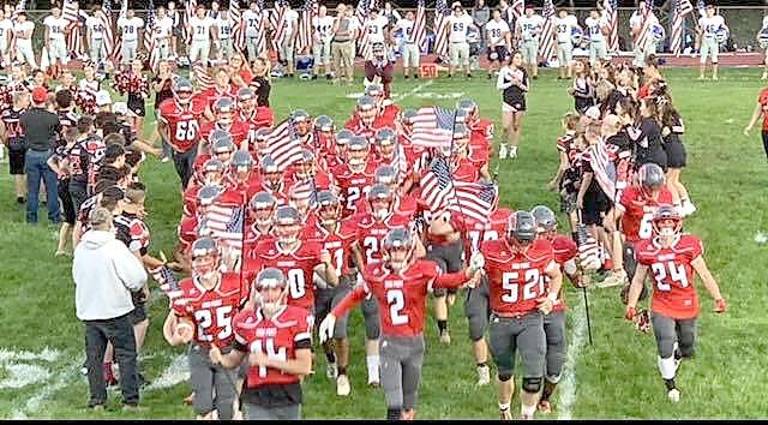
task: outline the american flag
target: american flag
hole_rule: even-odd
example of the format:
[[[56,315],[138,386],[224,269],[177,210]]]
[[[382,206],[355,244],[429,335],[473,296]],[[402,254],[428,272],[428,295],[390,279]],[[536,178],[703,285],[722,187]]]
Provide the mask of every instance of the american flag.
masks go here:
[[[257,50],[262,54],[266,54],[267,48],[267,26],[268,20],[265,16],[269,15],[266,8],[264,0],[257,0],[257,12],[259,16],[258,29]]]
[[[120,31],[116,31],[115,42],[113,54],[113,58],[114,62],[118,64],[122,62],[122,37]],[[121,4],[121,8],[118,16],[118,20],[126,17],[128,8],[128,0],[123,0]],[[109,1],[111,0],[104,0]]]
[[[421,199],[427,204],[434,217],[442,209],[444,209],[451,194],[452,180],[451,172],[445,157],[435,157],[420,179],[421,195]]]
[[[317,192],[315,183],[314,178],[309,178],[302,181],[295,183],[291,189],[292,195],[300,199],[309,199],[309,205],[312,206],[316,204],[316,199]]]
[[[96,12],[94,16],[101,21],[103,28],[102,54],[104,58],[112,58],[116,46],[113,29],[113,18],[112,16],[113,12],[111,2],[111,0],[103,0],[102,7],[98,10]]]
[[[357,51],[365,58],[369,52],[368,32],[365,26],[367,19],[371,9],[374,5],[374,0],[359,0],[355,13],[356,17],[360,23],[360,32],[358,33],[357,44]]]
[[[643,18],[640,31],[635,41],[635,45],[640,46],[644,46],[647,40],[651,35],[650,30],[651,23],[658,22],[655,18],[652,8],[652,2],[646,2],[644,8],[640,11]]]
[[[268,145],[268,153],[275,162],[280,170],[285,170],[288,166],[301,159],[302,144],[301,140],[297,137],[293,123],[291,119],[286,119],[273,129],[267,141]]]
[[[245,23],[243,22],[242,13],[240,7],[239,0],[230,0],[229,5],[228,18],[232,26],[232,32],[231,36],[234,49],[240,52],[244,51],[246,46],[245,33]]]
[[[542,59],[546,62],[555,55],[555,41],[553,37],[555,28],[554,22],[555,14],[555,8],[552,0],[545,0],[543,5],[542,14],[544,21],[541,37],[542,43],[540,50]]]
[[[273,29],[272,46],[274,50],[279,50],[279,46],[283,44],[285,33],[285,26],[284,15],[286,0],[277,0],[270,16],[270,20]]]
[[[452,197],[448,200],[448,210],[457,212],[481,223],[487,223],[496,204],[496,200],[498,195],[498,188],[494,183],[476,182],[454,181]]]
[[[608,42],[608,51],[615,52],[619,50],[618,25],[618,0],[604,0],[603,6],[609,29]]]
[[[220,243],[225,246],[239,250],[242,249],[244,212],[243,203],[239,204],[227,204],[215,203],[208,207],[204,219],[204,225],[210,233],[211,237],[215,239]]]
[[[193,74],[195,78],[195,82],[199,90],[205,90],[212,87],[216,84],[213,79],[209,74],[207,69],[201,61],[198,61],[191,65]]]
[[[616,193],[617,189],[616,184],[618,175],[616,167],[611,154],[608,149],[604,140],[600,140],[597,144],[589,148],[588,152],[588,156],[594,175],[603,191],[611,201],[612,203],[616,203]]]
[[[451,12],[450,8],[448,7],[447,0],[437,0],[435,11],[435,19],[433,29],[435,33],[435,39],[433,52],[439,56],[446,55],[448,50],[448,35],[446,32],[446,27],[448,24],[448,19]]]
[[[425,0],[418,0],[416,12],[415,22],[412,30],[411,37],[409,41],[414,42],[418,46],[420,51],[424,49],[424,46],[426,42],[426,13]]]
[[[183,293],[180,288],[178,280],[171,270],[164,263],[163,265],[147,270],[154,280],[159,283],[160,288],[168,297],[172,301],[180,297]]]
[[[412,144],[429,148],[438,148],[448,146],[452,143],[456,112],[442,107],[434,106],[419,109],[413,120],[413,131],[411,137]]]
[[[705,0],[698,0],[697,3],[696,7],[701,18],[706,16],[706,5],[704,1]]]
[[[512,22],[509,23],[511,28],[516,28],[519,18],[524,15],[525,4],[525,0],[513,0],[512,4],[510,8],[512,15]]]
[[[154,72],[157,68],[159,60],[159,52],[156,51],[155,46],[155,36],[156,14],[154,0],[149,0],[148,12],[144,34],[144,46],[149,54],[149,63],[150,69]]]
[[[311,49],[313,44],[312,29],[312,21],[315,16],[317,16],[319,6],[317,0],[305,0],[305,1],[300,13],[298,35],[295,48],[297,52],[302,52],[305,48],[311,55]]]
[[[675,0],[673,8],[673,17],[670,34],[670,49],[673,54],[678,54],[682,51],[683,33],[683,26],[686,16],[695,10],[690,0]]]
[[[64,0],[62,7],[62,17],[68,21],[66,37],[66,41],[68,53],[71,57],[78,58],[84,55],[85,49],[82,38],[80,16],[80,10],[78,2],[71,0]]]
[[[193,16],[195,16],[195,11],[197,7],[197,0],[189,0],[185,6],[185,22],[184,27],[186,31],[185,38],[187,46],[190,46],[192,39],[193,34],[193,30],[190,26],[190,21]]]

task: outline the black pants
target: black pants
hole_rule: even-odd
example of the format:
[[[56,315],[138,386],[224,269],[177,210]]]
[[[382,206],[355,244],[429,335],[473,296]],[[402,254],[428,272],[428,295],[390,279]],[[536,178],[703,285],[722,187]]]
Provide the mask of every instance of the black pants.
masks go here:
[[[104,353],[108,342],[112,343],[114,351],[120,370],[120,382],[123,399],[123,403],[129,405],[137,405],[139,401],[139,385],[137,367],[137,355],[133,327],[130,322],[128,314],[113,319],[103,320],[85,321],[86,349],[90,395],[89,406],[105,404],[107,399],[106,385],[103,374],[103,367]]]
[[[763,145],[767,158],[768,156],[768,131],[763,131],[762,133],[762,137]]]

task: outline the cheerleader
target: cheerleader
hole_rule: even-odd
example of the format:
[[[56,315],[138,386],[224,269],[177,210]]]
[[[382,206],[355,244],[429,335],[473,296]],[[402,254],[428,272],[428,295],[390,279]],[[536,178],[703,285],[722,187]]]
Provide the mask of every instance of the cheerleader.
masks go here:
[[[96,79],[96,75],[94,65],[90,63],[86,63],[83,68],[84,77],[79,82],[75,97],[76,104],[80,109],[83,114],[91,115],[95,114],[97,108],[95,100],[96,98],[96,93],[101,90],[101,85],[100,81]]]
[[[574,68],[574,75],[572,87],[568,89],[568,93],[574,97],[574,109],[581,114],[585,113],[587,109],[595,104],[594,95],[594,90],[589,63],[584,60],[575,61]]]
[[[497,89],[502,91],[502,120],[504,139],[500,146],[499,153],[499,159],[517,158],[517,149],[521,133],[522,122],[526,109],[526,96],[529,86],[529,81],[527,73],[522,65],[522,56],[520,52],[514,52],[508,60],[507,64],[500,69],[497,82]]]
[[[693,214],[696,210],[696,208],[689,198],[688,192],[684,185],[680,182],[680,175],[681,171],[686,165],[686,151],[682,139],[685,129],[683,121],[679,113],[674,106],[668,96],[660,96],[657,100],[662,128],[662,135],[664,142],[664,147],[667,157],[667,162],[668,168],[666,174],[666,178],[667,186],[672,195],[674,205],[678,207],[681,215],[686,216]]]
[[[658,165],[666,172],[667,168],[667,155],[663,147],[658,107],[655,98],[645,98],[640,103],[639,113],[634,127],[627,127],[627,133],[634,146],[635,158],[634,164],[636,169],[646,163],[654,163]]]
[[[581,155],[584,148],[582,135],[578,133],[580,116],[570,111],[562,118],[562,126],[565,134],[557,139],[556,145],[559,155],[560,161],[558,169],[554,177],[548,184],[549,190],[557,190],[561,197],[561,211],[568,214],[572,232],[574,235],[578,221],[575,209],[575,200],[580,187],[581,173]]]
[[[141,59],[134,59],[129,70],[118,77],[115,83],[115,89],[122,95],[127,94],[128,115],[132,128],[137,135],[140,135],[145,114],[145,101],[149,96],[149,82],[147,78],[142,75],[143,65]]]

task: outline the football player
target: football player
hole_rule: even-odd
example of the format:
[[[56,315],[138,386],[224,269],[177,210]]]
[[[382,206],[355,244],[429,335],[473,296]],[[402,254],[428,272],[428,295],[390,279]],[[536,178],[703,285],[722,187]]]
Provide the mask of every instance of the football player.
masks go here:
[[[369,295],[378,303],[382,333],[380,348],[382,360],[382,384],[385,394],[388,420],[414,419],[418,396],[425,346],[423,333],[426,313],[426,298],[428,291],[436,287],[457,288],[464,285],[474,285],[480,279],[479,267],[466,269],[455,273],[443,275],[441,268],[431,261],[419,259],[414,255],[417,239],[404,227],[389,230],[382,242],[383,261],[368,264],[362,274],[362,282],[337,305],[320,325],[320,337],[322,342],[329,340],[334,334],[336,317],[343,315]]]
[[[347,217],[359,212],[356,207],[356,204],[361,197],[365,197],[373,183],[374,174],[376,167],[375,162],[369,160],[369,143],[362,137],[354,136],[349,139],[346,150],[346,162],[341,164],[332,170],[332,173],[335,177],[340,191],[340,196],[343,207],[343,217]]]
[[[227,369],[237,368],[247,359],[248,368],[242,396],[246,420],[301,420],[302,378],[310,373],[312,366],[311,338],[312,320],[309,312],[299,307],[288,304],[289,280],[279,268],[265,268],[254,278],[249,305],[236,315],[233,322],[234,336],[233,350],[225,354],[215,348],[210,351],[210,361]]]
[[[351,131],[356,135],[365,137],[367,140],[372,141],[376,130],[385,127],[394,127],[394,119],[390,119],[380,114],[381,111],[378,103],[372,96],[365,95],[358,98],[355,111],[352,117],[345,123],[345,127]]]
[[[246,219],[249,224],[246,229],[245,242],[245,249],[247,256],[249,249],[255,247],[261,239],[274,236],[274,225],[275,213],[278,206],[277,199],[267,192],[261,191],[253,196],[249,203],[248,215]]]
[[[302,141],[302,146],[313,149],[316,147],[316,142],[313,137],[311,116],[306,111],[298,109],[291,112],[290,119],[294,127],[295,134]]]
[[[261,191],[262,183],[258,173],[254,172],[254,160],[249,152],[241,149],[236,151],[232,156],[231,167],[227,181],[230,187],[242,194],[244,198],[250,200],[257,192]]]
[[[212,108],[214,116],[214,120],[202,125],[200,131],[202,139],[207,139],[211,132],[218,129],[225,131],[231,135],[231,138],[237,149],[249,149],[249,145],[250,127],[248,123],[239,120],[237,115],[236,106],[234,99],[229,97],[221,97],[214,102]]]
[[[192,343],[189,352],[190,380],[194,393],[193,406],[198,419],[212,419],[215,410],[219,419],[232,419],[236,390],[234,384],[235,374],[218,364],[211,361],[209,352],[229,351],[235,336],[233,332],[233,319],[248,297],[242,292],[240,274],[220,272],[221,254],[217,243],[212,238],[200,238],[191,246],[192,276],[181,281],[179,286],[184,295],[174,301],[167,320],[174,324],[174,331],[166,341],[173,346]]]
[[[279,204],[287,204],[287,195],[285,192],[285,183],[283,178],[284,174],[269,154],[262,157],[260,165],[260,170],[262,182],[262,189],[276,197]]]
[[[274,123],[274,116],[272,110],[268,107],[258,107],[256,103],[256,95],[251,88],[246,87],[238,90],[237,95],[237,109],[236,120],[243,122],[248,124],[250,132],[249,137],[249,141],[253,142],[254,132],[261,128],[268,127],[272,127]],[[255,151],[251,147],[250,151]]]
[[[314,119],[313,126],[313,130],[317,138],[316,145],[319,155],[322,157],[333,154],[335,141],[335,124],[332,118],[327,115],[319,115]],[[321,167],[328,169],[325,166],[325,162],[321,160]]]
[[[329,152],[323,156],[323,161],[324,159],[326,169],[331,172],[344,163],[345,163],[347,154],[347,145],[354,135],[349,129],[342,129],[335,134],[334,138],[334,143]]]
[[[543,316],[549,313],[558,296],[562,282],[562,275],[555,261],[551,242],[536,238],[535,218],[527,211],[518,211],[510,217],[505,238],[483,242],[481,249],[485,256],[485,269],[489,282],[489,300],[491,311],[489,337],[491,353],[498,369],[498,400],[501,419],[511,420],[510,405],[514,387],[514,364],[516,353],[520,354],[522,365],[521,419],[532,419],[537,408],[544,375],[546,337],[544,331]],[[550,278],[548,293],[545,292],[544,278]]]
[[[480,117],[479,108],[476,102],[471,99],[463,99],[457,102],[456,106],[457,112],[463,112],[465,119],[465,123],[469,128],[471,132],[470,139],[470,147],[474,149],[487,151],[488,155],[492,154],[493,148],[494,125],[492,120]]]
[[[679,401],[680,393],[675,381],[676,373],[681,361],[691,359],[694,353],[699,305],[697,293],[694,285],[695,273],[698,274],[707,290],[714,300],[714,312],[725,313],[727,305],[714,278],[711,274],[703,257],[703,245],[700,239],[693,235],[682,232],[683,220],[676,208],[670,205],[662,205],[657,208],[652,220],[652,238],[640,241],[635,248],[638,265],[629,291],[625,317],[632,321],[637,313],[637,303],[644,288],[644,280],[650,275],[653,287],[651,302],[651,321],[658,349],[658,367],[666,388],[668,398],[673,402]]]
[[[200,181],[193,180],[188,186],[184,192],[182,214],[183,217],[188,217],[196,214],[196,209],[198,201],[198,192],[205,186],[215,186],[219,188],[223,188],[226,168],[222,161],[215,158],[211,158],[205,162],[202,168]]]

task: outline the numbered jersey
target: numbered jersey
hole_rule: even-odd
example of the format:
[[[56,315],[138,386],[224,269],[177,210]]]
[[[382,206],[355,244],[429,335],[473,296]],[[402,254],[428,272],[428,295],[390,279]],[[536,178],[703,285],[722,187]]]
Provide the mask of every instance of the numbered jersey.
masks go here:
[[[173,302],[172,307],[177,317],[186,318],[192,321],[195,327],[194,340],[201,345],[208,346],[214,344],[219,347],[226,347],[234,340],[233,323],[233,318],[247,296],[241,289],[241,280],[238,273],[221,273],[218,285],[210,290],[205,289],[194,277],[183,279],[180,283],[181,296]]]
[[[458,16],[453,14],[448,17],[449,33],[449,42],[456,43],[466,42],[469,29],[474,23],[473,19],[469,15],[465,14]]]
[[[5,136],[9,144],[12,142],[21,142],[24,136],[23,130],[20,123],[20,117],[25,111],[25,109],[18,110],[13,108],[7,108],[0,112],[0,119],[5,127]]]
[[[331,255],[337,275],[345,275],[349,273],[348,260],[348,254],[356,236],[356,224],[353,220],[347,219],[339,223],[337,230],[333,232],[329,232],[323,227],[319,221],[316,221],[314,226],[305,228],[301,238],[321,244],[323,249],[328,251]]]
[[[314,269],[320,262],[321,245],[317,242],[301,241],[298,246],[291,252],[281,251],[277,239],[266,239],[257,244],[251,256],[247,257],[245,261],[245,275],[248,276],[248,281],[252,281],[260,270],[269,267],[276,267],[283,272],[288,282],[288,305],[300,307],[310,312],[314,311],[314,296],[313,277]]]
[[[719,15],[715,15],[711,17],[704,16],[700,18],[698,22],[699,27],[703,32],[705,38],[712,39],[716,37],[717,33],[720,28],[725,26],[725,22],[723,17]]]
[[[357,224],[356,239],[362,254],[364,263],[368,265],[380,262],[382,259],[381,247],[386,236],[389,231],[396,228],[409,227],[411,222],[410,218],[395,214],[392,214],[384,220],[378,220],[370,214],[361,216]]]
[[[255,12],[249,9],[243,12],[242,16],[242,20],[245,24],[245,33],[247,37],[257,37],[259,33],[261,26],[261,21],[262,17],[260,13]]]
[[[475,221],[469,222],[466,231],[469,242],[470,253],[479,251],[483,242],[497,240],[506,235],[506,229],[509,218],[513,211],[506,208],[500,208],[493,212],[488,223],[482,223]],[[465,217],[465,221],[469,221],[470,217]]]
[[[561,270],[566,270],[566,263],[574,261],[578,253],[578,247],[571,237],[559,234],[555,234],[550,240],[553,249],[554,259],[556,263],[560,266]],[[558,297],[559,302],[553,306],[553,312],[565,311],[566,307],[565,300],[563,296],[563,288],[562,286]],[[544,282],[548,285],[550,279],[546,278]],[[549,288],[547,285],[547,291]]]
[[[485,24],[485,31],[487,36],[488,42],[488,47],[506,46],[506,36],[510,31],[509,25],[506,21],[502,20],[497,21],[492,19]]]
[[[376,19],[372,19],[365,22],[364,26],[364,30],[368,36],[367,38],[369,43],[383,42],[385,41],[384,30],[388,24],[387,17],[380,16]]]
[[[620,201],[615,207],[624,213],[621,220],[622,231],[627,241],[632,243],[642,240],[650,239],[652,235],[652,220],[654,212],[659,205],[666,204],[672,204],[672,196],[666,187],[662,187],[660,192],[656,201],[649,199],[644,193],[640,186],[634,185],[625,189],[622,194]]]
[[[336,177],[338,187],[343,208],[341,217],[345,218],[361,212],[357,208],[357,201],[365,198],[370,188],[374,181],[376,165],[373,161],[369,161],[365,169],[361,172],[352,171],[346,163],[334,168],[331,173]]]
[[[696,291],[693,284],[695,276],[691,262],[703,254],[703,246],[701,241],[693,235],[683,234],[671,248],[662,248],[652,240],[642,241],[636,247],[635,254],[639,264],[647,266],[653,282],[653,294],[651,304],[651,311],[676,319],[682,320],[694,318],[699,314],[699,305]]]
[[[168,127],[169,142],[177,151],[186,152],[196,147],[200,136],[200,124],[206,105],[197,98],[193,98],[187,106],[181,106],[173,99],[168,99],[160,103],[158,119]]]
[[[523,16],[518,19],[518,24],[523,40],[526,41],[538,40],[541,32],[544,21],[540,15],[532,15],[531,17]]]
[[[66,29],[68,25],[68,21],[62,17],[57,18],[51,15],[45,18],[43,22],[46,27],[48,31],[48,34],[51,40],[64,40],[65,36]]]
[[[555,17],[554,19],[555,31],[558,43],[570,43],[572,36],[572,31],[574,27],[578,27],[578,23],[577,18],[573,15],[569,15],[564,18]]]
[[[510,315],[523,314],[537,310],[538,299],[546,296],[544,284],[545,273],[549,268],[556,267],[552,246],[549,241],[538,239],[530,246],[525,254],[513,252],[505,237],[499,240],[484,242],[480,247],[485,256],[485,270],[489,280],[489,304],[492,311],[500,315]]]
[[[297,350],[304,349],[311,349],[311,331],[313,324],[308,312],[298,307],[286,306],[271,318],[264,317],[259,310],[246,309],[237,314],[234,319],[235,337],[234,347],[239,351],[247,353],[261,352],[271,359],[284,361],[295,359]],[[267,387],[283,386],[300,383],[300,376],[286,373],[278,369],[261,366],[251,366],[247,371],[246,390]],[[300,387],[295,390],[300,391]]]

